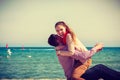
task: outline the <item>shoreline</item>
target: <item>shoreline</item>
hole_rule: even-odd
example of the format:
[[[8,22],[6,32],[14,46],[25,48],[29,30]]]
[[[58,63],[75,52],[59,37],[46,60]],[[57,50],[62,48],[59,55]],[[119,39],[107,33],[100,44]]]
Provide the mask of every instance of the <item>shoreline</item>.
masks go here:
[[[20,78],[22,79],[16,79],[18,78],[14,79],[15,78],[11,79],[3,78],[4,79],[0,79],[1,80],[67,80],[64,78],[37,78],[39,79],[33,78],[34,79],[30,78],[22,78],[24,79]]]

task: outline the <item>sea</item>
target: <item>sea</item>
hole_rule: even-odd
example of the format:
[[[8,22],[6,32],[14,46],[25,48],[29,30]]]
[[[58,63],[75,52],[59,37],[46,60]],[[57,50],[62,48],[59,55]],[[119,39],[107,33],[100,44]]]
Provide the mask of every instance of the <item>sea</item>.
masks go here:
[[[20,47],[11,47],[9,48],[11,51],[12,52],[10,56],[7,52],[8,49],[4,48],[5,47],[0,47],[0,79],[22,79],[32,79],[49,80],[65,80],[65,78],[63,70],[61,66],[58,61],[55,51],[53,47],[24,47],[24,49],[23,49]],[[91,67],[97,64],[103,64],[109,67],[110,68],[115,70],[120,71],[120,47],[104,47],[103,50],[95,54],[92,58],[93,61]],[[91,49],[91,47],[88,47],[88,49]]]

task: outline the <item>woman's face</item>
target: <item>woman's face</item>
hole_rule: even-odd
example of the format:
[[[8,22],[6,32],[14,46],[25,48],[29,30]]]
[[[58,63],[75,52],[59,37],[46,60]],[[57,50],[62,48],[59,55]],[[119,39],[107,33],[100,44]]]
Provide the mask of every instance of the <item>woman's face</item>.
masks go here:
[[[58,35],[62,37],[63,37],[66,32],[66,28],[62,25],[57,25],[55,28]]]

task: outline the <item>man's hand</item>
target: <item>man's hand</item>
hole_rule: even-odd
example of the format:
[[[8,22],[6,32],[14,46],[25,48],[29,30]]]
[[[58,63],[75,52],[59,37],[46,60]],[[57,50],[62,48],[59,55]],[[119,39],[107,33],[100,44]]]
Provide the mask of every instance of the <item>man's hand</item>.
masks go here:
[[[63,49],[65,46],[62,45],[60,46],[55,47],[56,52],[57,51]]]
[[[98,43],[94,46],[93,50],[97,50],[95,51],[98,52],[102,50],[103,48],[103,43]]]
[[[56,51],[57,56],[59,56],[60,55],[60,51]]]

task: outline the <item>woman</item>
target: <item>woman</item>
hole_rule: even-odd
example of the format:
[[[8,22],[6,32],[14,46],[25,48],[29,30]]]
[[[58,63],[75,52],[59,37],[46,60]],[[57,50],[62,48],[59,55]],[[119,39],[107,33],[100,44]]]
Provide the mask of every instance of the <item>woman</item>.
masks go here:
[[[68,51],[63,51],[59,50],[61,51],[56,51],[56,53],[62,56],[70,56],[74,55],[75,49],[76,49],[82,52],[87,51],[88,51],[84,45],[79,41],[75,34],[68,26],[67,24],[66,26],[66,23],[62,21],[58,22],[55,24],[55,29],[58,35],[61,37],[64,44],[67,45],[68,49]],[[76,60],[75,63],[73,70],[72,76],[72,80],[81,80],[80,77],[88,68],[91,64],[92,60],[90,59],[88,60],[83,64],[79,61]],[[61,47],[56,47],[56,50],[60,48]]]
[[[63,43],[68,46],[68,51],[70,52],[67,52],[68,54],[64,54],[64,52],[62,52],[62,55],[69,56],[73,55],[75,50],[76,49],[83,52],[83,51],[87,51],[86,47],[79,41],[75,34],[72,30],[72,29],[69,28],[67,24],[66,26],[66,23],[62,21],[58,22],[55,24],[55,29],[58,35],[62,38],[63,38]],[[56,47],[56,49],[57,49],[57,48]],[[65,53],[66,53],[66,52],[65,52]]]

